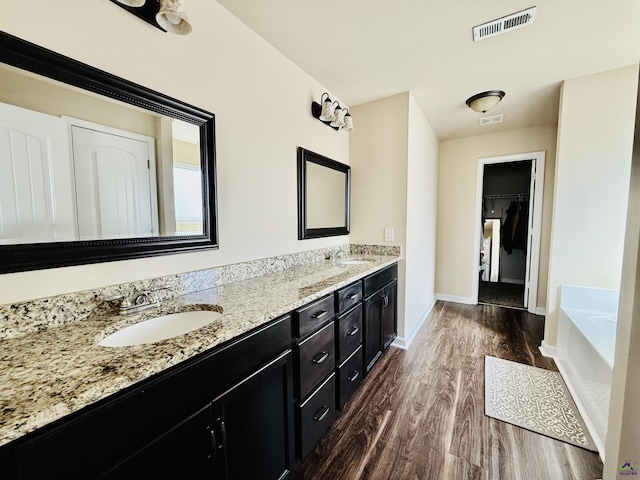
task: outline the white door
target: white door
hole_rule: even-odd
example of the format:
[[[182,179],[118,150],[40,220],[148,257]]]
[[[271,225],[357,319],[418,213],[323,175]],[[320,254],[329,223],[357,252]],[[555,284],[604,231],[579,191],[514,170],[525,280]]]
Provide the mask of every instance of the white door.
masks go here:
[[[155,173],[150,156],[153,142],[128,137],[124,135],[109,133],[76,125],[71,126],[75,172],[75,183],[78,208],[78,226],[81,239],[95,239],[158,236],[157,217],[157,205],[155,183]]]
[[[76,234],[72,163],[69,148],[67,124],[60,118],[7,104],[0,103],[0,244],[32,243],[76,240]]]
[[[525,153],[478,159],[476,194],[476,208],[477,216],[476,223],[475,246],[476,258],[480,258],[482,231],[482,213],[484,166],[491,164],[532,160],[529,213],[529,230],[527,242],[527,249],[525,283],[526,290],[524,304],[530,313],[545,314],[537,308],[537,287],[539,272],[542,216],[542,203],[544,187],[545,151]],[[477,304],[479,287],[479,262],[475,261],[473,266],[472,287],[473,296],[471,301]]]
[[[533,234],[534,228],[534,215],[535,211],[533,207],[537,207],[534,202],[535,198],[536,161],[534,158],[531,163],[531,175],[530,186],[529,205],[528,230],[527,239],[526,262],[525,282],[524,299],[524,308],[529,308],[529,302],[531,283],[532,251]]]

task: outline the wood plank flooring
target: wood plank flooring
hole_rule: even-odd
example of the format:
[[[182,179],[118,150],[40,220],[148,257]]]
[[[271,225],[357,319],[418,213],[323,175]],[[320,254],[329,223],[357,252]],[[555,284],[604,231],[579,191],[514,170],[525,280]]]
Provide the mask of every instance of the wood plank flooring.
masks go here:
[[[379,361],[333,426],[295,473],[294,480],[389,480],[594,480],[602,476],[602,464],[597,454],[508,424],[484,415],[484,354],[557,371],[553,360],[541,356],[537,348],[543,337],[543,317],[531,315],[524,311],[484,305],[470,306],[444,302],[438,302],[408,351],[393,348]]]

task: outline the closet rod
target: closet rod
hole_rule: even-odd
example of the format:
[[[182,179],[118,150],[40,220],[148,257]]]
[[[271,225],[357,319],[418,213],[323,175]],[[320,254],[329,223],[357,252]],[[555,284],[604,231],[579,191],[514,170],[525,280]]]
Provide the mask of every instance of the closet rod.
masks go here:
[[[483,195],[484,200],[485,199],[499,199],[503,198],[507,199],[512,198],[516,198],[529,197],[529,193],[523,193],[521,194],[508,194],[488,195]]]

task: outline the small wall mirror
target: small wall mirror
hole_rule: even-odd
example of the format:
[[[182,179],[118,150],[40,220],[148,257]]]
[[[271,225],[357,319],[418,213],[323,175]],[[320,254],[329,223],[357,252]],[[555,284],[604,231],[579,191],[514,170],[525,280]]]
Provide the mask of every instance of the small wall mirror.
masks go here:
[[[349,234],[350,222],[350,167],[346,165],[298,146],[298,211],[299,239],[305,239]]]
[[[217,247],[215,189],[215,147],[213,114],[45,49],[0,32],[0,188],[0,273],[115,260]]]

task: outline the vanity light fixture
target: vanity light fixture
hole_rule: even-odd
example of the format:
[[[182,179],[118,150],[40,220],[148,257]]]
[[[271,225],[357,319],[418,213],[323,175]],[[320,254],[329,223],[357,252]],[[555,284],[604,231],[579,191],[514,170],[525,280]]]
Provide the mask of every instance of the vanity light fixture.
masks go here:
[[[466,105],[476,112],[484,113],[493,108],[504,98],[506,92],[497,90],[490,90],[473,95],[466,100]]]
[[[344,130],[350,132],[354,130],[353,123],[353,119],[347,107],[341,107],[338,101],[332,101],[327,92],[324,92],[321,97],[321,103],[313,102],[311,106],[312,116],[336,130]]]
[[[183,35],[189,34],[193,29],[187,17],[185,0],[110,0],[117,5],[118,5],[159,29],[163,31]]]

